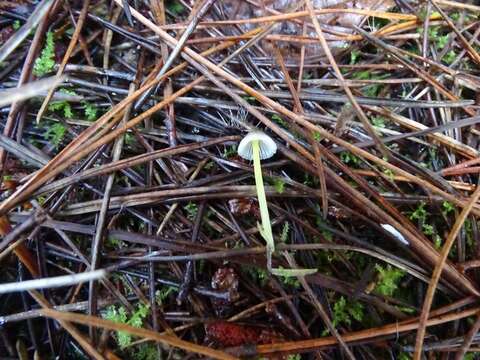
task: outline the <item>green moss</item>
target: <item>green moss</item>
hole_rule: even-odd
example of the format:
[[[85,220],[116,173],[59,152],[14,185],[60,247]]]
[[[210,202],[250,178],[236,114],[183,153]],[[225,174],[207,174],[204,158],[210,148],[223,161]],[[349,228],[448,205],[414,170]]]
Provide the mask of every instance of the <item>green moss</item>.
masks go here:
[[[84,105],[84,112],[87,119],[87,120],[92,121],[96,120],[97,118],[98,108],[92,104],[85,102]]]
[[[350,64],[352,65],[356,64],[360,54],[360,51],[356,50],[352,50],[350,54]]]
[[[448,35],[439,36],[436,42],[436,44],[439,49],[443,49],[447,44],[449,39],[449,35],[447,34]]]
[[[425,208],[425,202],[421,202],[418,206],[409,216],[410,220],[417,220],[421,222],[425,222],[427,217],[427,212]]]
[[[443,212],[445,215],[455,211],[455,206],[451,203],[447,201],[444,201],[442,204]]]
[[[54,67],[55,63],[55,55],[54,51],[55,47],[54,41],[54,37],[53,33],[49,31],[46,36],[45,45],[40,55],[36,60],[34,64],[33,72],[35,76],[39,77],[44,75],[52,71]]]
[[[285,222],[282,228],[281,234],[280,237],[280,241],[284,243],[285,243],[288,241],[290,229],[290,224],[287,222]]]
[[[156,360],[160,359],[158,351],[156,345],[151,343],[144,343],[140,345],[139,345],[137,351],[130,352],[133,360]]]
[[[375,267],[378,273],[378,282],[375,290],[379,293],[386,296],[392,296],[397,289],[399,285],[400,280],[405,276],[405,271],[395,268],[390,265],[383,267],[377,264]]]
[[[284,192],[285,188],[285,183],[282,179],[278,178],[273,178],[273,185],[277,193],[281,194]]]
[[[422,229],[425,235],[430,236],[434,234],[434,227],[432,225],[428,224],[423,224]]]
[[[398,356],[398,360],[411,360],[411,356],[407,353],[403,352]]]
[[[58,111],[62,111],[64,116],[64,117],[69,119],[73,118],[73,114],[71,106],[67,101],[55,101],[51,103],[50,103],[48,107],[48,110],[53,112]]]
[[[66,129],[65,125],[61,123],[55,123],[51,125],[47,127],[47,129],[43,135],[45,139],[46,140],[52,143],[55,148],[58,148],[60,144],[64,138],[65,137]]]
[[[365,71],[360,71],[356,72],[353,74],[353,78],[357,80],[366,80],[370,79],[370,71],[368,70],[363,70]]]
[[[244,267],[244,268],[251,278],[261,286],[265,286],[267,282],[269,277],[268,272],[264,269],[252,266],[247,266],[249,267]]]
[[[116,307],[113,305],[108,307],[105,314],[103,314],[103,317],[108,320],[118,323],[122,323],[126,324],[128,320],[126,309],[123,307]],[[121,348],[128,346],[131,342],[131,338],[129,334],[124,332],[117,332],[117,341]]]
[[[442,59],[445,63],[449,65],[453,63],[457,57],[457,55],[455,51],[454,50],[450,50],[450,51],[446,53]]]
[[[480,352],[469,352],[466,354],[465,355],[463,359],[466,360],[472,360],[479,359],[480,357]]]
[[[185,211],[186,209],[188,219],[193,220],[194,220],[197,214],[198,210],[198,205],[194,203],[190,202],[188,204],[184,206]]]
[[[170,0],[167,4],[167,9],[174,15],[178,15],[184,11],[185,9],[185,8],[179,1],[175,0],[171,1]]]
[[[335,328],[340,325],[345,325],[350,326],[353,320],[362,321],[364,317],[364,308],[362,304],[356,301],[352,301],[348,300],[342,295],[334,304],[333,309],[333,313],[332,324]],[[329,333],[328,329],[323,332],[324,337]]]
[[[114,322],[126,324],[138,328],[142,327],[144,319],[146,318],[149,312],[149,306],[142,303],[139,303],[135,312],[134,312],[129,319],[126,309],[123,306],[117,307],[114,305],[108,307],[103,315],[103,318]],[[116,338],[117,342],[121,349],[123,349],[131,345],[132,341],[132,337],[129,333],[121,331],[116,332]]]
[[[455,22],[459,20],[460,18],[460,14],[459,12],[455,12],[450,15],[451,19]]]
[[[282,126],[286,128],[288,127],[288,125],[286,121],[282,119],[279,115],[275,114],[274,113],[271,117],[272,121],[273,121]]]
[[[133,134],[129,132],[128,131],[125,135],[125,144],[128,146],[133,146],[135,143],[135,138]]]
[[[49,111],[53,112],[60,111],[58,112],[63,112],[64,117],[69,119],[73,118],[73,113],[72,108],[69,102],[65,100],[61,100],[63,101],[54,101],[49,104],[48,109]],[[77,95],[75,92],[67,89],[60,89],[59,92],[65,94],[75,96],[73,95]]]
[[[373,125],[380,128],[385,128],[385,118],[380,116],[375,116],[377,117],[372,117],[371,120],[372,125]]]
[[[362,91],[365,96],[370,97],[377,97],[379,93],[382,88],[382,85],[378,84],[372,84],[374,85],[369,85],[365,87],[363,91]]]
[[[125,244],[123,241],[111,236],[107,236],[109,237],[106,240],[105,245],[109,248],[113,249],[117,249],[121,248],[125,246]]]
[[[169,297],[169,295],[173,293],[178,291],[178,289],[174,287],[170,286],[165,286],[155,292],[155,297],[156,303],[160,306],[162,306],[167,298]]]
[[[300,354],[290,354],[287,356],[287,360],[301,360],[302,358]]]
[[[345,151],[340,153],[340,159],[343,163],[353,165],[359,165],[360,163],[360,159],[356,156],[350,153],[350,152]]]

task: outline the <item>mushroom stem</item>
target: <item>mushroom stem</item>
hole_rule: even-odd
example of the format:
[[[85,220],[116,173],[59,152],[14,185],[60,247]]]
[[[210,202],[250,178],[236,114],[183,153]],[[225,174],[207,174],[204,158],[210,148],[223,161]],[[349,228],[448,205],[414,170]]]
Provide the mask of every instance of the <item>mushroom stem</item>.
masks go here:
[[[266,243],[267,268],[270,273],[277,276],[289,277],[294,276],[303,276],[315,273],[317,269],[285,269],[281,268],[275,269],[272,268],[272,256],[275,250],[275,245],[271,225],[266,197],[261,168],[261,159],[263,154],[261,154],[261,145],[259,139],[250,139],[251,153],[247,152],[246,151],[242,157],[253,159],[254,174],[262,225],[258,224],[259,230]],[[264,159],[267,156],[263,156]]]
[[[256,184],[257,196],[259,204],[261,219],[260,233],[266,242],[267,256],[267,267],[269,271],[272,269],[271,264],[271,258],[275,248],[268,208],[264,186],[261,167],[260,156],[260,146],[258,140],[254,140],[252,143],[253,161],[255,182]]]

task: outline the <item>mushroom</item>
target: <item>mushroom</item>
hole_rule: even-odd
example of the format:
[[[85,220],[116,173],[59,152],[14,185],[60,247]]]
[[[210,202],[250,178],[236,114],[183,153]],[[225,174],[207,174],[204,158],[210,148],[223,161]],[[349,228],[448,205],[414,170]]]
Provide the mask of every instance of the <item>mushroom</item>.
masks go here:
[[[271,271],[271,257],[274,251],[274,243],[265,192],[261,168],[261,160],[267,159],[271,157],[276,153],[277,147],[272,138],[260,131],[250,131],[241,141],[238,148],[238,154],[243,158],[250,161],[253,160],[254,174],[262,224],[259,227],[260,233],[266,242],[267,258],[267,268]]]
[[[249,161],[253,160],[254,174],[262,224],[258,225],[261,236],[265,239],[266,243],[267,257],[267,268],[274,275],[287,277],[290,276],[302,276],[315,273],[317,269],[272,269],[272,255],[275,250],[275,245],[273,237],[271,225],[266,198],[261,168],[261,160],[267,159],[271,157],[276,153],[277,146],[271,137],[260,131],[251,131],[242,139],[238,147],[238,155]]]

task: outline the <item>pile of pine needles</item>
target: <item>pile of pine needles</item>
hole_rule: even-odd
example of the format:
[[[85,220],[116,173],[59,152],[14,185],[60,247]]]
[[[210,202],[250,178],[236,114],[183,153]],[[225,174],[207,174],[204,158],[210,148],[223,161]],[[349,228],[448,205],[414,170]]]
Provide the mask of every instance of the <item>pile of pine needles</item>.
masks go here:
[[[0,154],[1,184],[0,215],[0,358],[5,359],[131,359],[138,360],[213,358],[322,359],[475,359],[480,353],[480,261],[479,196],[480,7],[473,1],[421,0],[282,0],[136,0],[34,1],[0,1]],[[267,271],[264,241],[257,225],[260,219],[252,164],[237,155],[238,142],[251,130],[261,130],[273,138],[278,147],[275,157],[261,162],[276,249],[273,258],[274,268],[318,270],[314,275],[292,277],[274,276]]]

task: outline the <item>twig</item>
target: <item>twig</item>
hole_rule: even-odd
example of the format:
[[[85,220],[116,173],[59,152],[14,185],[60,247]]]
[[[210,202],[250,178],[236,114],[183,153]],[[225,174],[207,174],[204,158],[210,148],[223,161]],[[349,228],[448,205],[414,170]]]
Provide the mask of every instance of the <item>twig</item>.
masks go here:
[[[0,294],[37,289],[41,289],[61,287],[73,285],[103,278],[106,274],[105,270],[97,270],[78,274],[38,279],[12,283],[6,283],[0,284]]]

